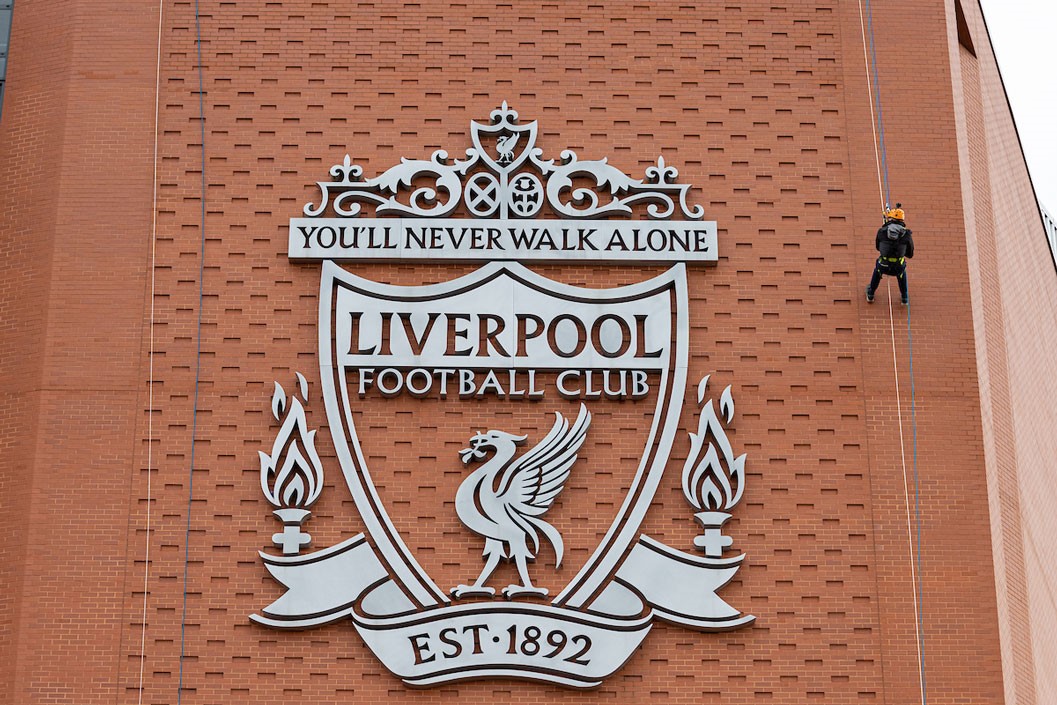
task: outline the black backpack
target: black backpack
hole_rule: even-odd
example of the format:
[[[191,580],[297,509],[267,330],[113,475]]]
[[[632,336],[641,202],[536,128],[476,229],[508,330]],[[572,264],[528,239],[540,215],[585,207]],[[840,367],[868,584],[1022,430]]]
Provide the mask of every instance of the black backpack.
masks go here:
[[[881,255],[885,257],[904,257],[907,248],[905,238],[907,231],[906,226],[894,221],[886,224],[885,228],[886,232],[886,240],[881,240]]]

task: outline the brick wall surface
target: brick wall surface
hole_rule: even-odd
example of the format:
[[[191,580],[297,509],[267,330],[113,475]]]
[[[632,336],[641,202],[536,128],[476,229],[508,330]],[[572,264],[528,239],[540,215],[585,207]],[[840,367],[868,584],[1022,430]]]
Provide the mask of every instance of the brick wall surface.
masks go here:
[[[1041,217],[1028,175],[978,3],[965,3],[962,8],[973,54],[966,46],[959,47],[960,82],[967,114],[973,118],[965,128],[961,159],[970,166],[972,210],[966,220],[969,245],[981,254],[970,259],[977,341],[991,505],[1007,696],[1009,702],[1048,702],[1057,697],[1057,685],[1052,666],[1057,660],[1053,645],[1057,617],[1053,605],[1054,555],[1044,537],[1053,535],[1055,527],[1048,503],[1053,497],[1051,460],[1055,451],[1052,428],[1054,388],[1048,369],[1052,364],[1055,281]]]
[[[195,2],[162,2],[157,177],[152,181],[158,8],[143,3],[19,0],[0,140],[0,295],[3,444],[0,652],[1,703],[449,702],[904,703],[920,701],[916,606],[922,610],[929,702],[1036,703],[1030,651],[1048,659],[1045,559],[1053,519],[1045,515],[1047,386],[1045,348],[1057,322],[1030,290],[1057,285],[1032,248],[1005,241],[1031,195],[990,56],[971,66],[957,48],[953,3],[888,0],[872,2],[892,197],[903,202],[920,252],[911,265],[913,379],[906,310],[884,285],[872,307],[863,300],[881,207],[858,5],[830,0],[700,3],[217,2],[199,2],[203,89],[200,93]],[[738,410],[731,441],[748,456],[747,490],[728,527],[747,563],[720,595],[758,620],[746,630],[703,635],[658,623],[628,663],[594,692],[491,679],[416,692],[388,674],[347,622],[302,632],[275,632],[247,620],[282,593],[258,559],[278,527],[259,489],[258,450],[269,450],[277,428],[268,410],[275,379],[291,391],[295,370],[310,379],[309,420],[318,436],[328,480],[308,526],[316,546],[329,546],[363,529],[335,459],[318,390],[318,265],[286,259],[287,224],[346,153],[372,177],[399,160],[469,147],[469,127],[504,101],[541,126],[539,145],[553,158],[565,147],[638,176],[662,153],[720,229],[720,263],[690,269],[691,383],[711,372],[714,390],[731,383]],[[440,586],[466,581],[480,570],[480,543],[455,518],[452,500],[463,475],[456,453],[482,425],[544,433],[553,403],[441,402],[403,397],[373,404],[360,418],[366,452],[397,527]],[[546,552],[533,570],[548,587],[573,574],[609,524],[647,427],[648,404],[599,402],[594,433],[552,519],[569,544],[568,564],[555,574]],[[696,531],[677,476],[689,445],[682,433],[643,531],[686,550]],[[559,281],[591,287],[631,283],[663,271],[659,267],[534,265]],[[348,264],[362,277],[403,284],[443,281],[473,270],[468,264]],[[914,522],[915,468],[920,472],[921,542]],[[922,604],[915,603],[914,550],[920,550]],[[157,236],[152,240],[152,182],[157,186]],[[682,427],[693,431],[693,399],[687,399]],[[1039,674],[1038,703],[1054,688]]]
[[[0,481],[0,514],[4,528],[0,669],[4,703],[113,702],[128,616],[125,607],[131,493],[146,358],[142,343],[151,215],[152,134],[157,16],[131,3],[37,2],[26,0],[15,9],[0,135],[0,268],[0,322],[1,445],[4,458]]]

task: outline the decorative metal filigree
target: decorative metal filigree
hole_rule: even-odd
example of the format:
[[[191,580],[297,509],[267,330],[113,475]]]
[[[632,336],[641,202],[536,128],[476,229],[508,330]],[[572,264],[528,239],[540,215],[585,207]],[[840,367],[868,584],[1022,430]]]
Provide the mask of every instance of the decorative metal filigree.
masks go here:
[[[333,166],[329,173],[341,180],[332,182],[318,182],[322,196],[319,206],[308,203],[304,208],[305,215],[312,217],[321,216],[330,204],[337,216],[352,217],[359,215],[362,210],[361,202],[374,204],[378,215],[390,214],[423,217],[442,217],[449,214],[458,206],[462,193],[462,187],[459,170],[447,164],[447,153],[442,150],[435,151],[429,161],[404,159],[375,179],[361,180],[363,169],[351,163],[349,155],[345,156],[343,163]],[[401,186],[412,189],[407,204],[397,199]],[[413,186],[417,182],[430,177],[435,180],[432,186]],[[438,197],[443,191],[447,198],[438,203]]]
[[[538,123],[518,124],[518,113],[504,102],[501,107],[491,112],[489,125],[471,121],[471,146],[466,151],[466,159],[449,161],[447,152],[438,149],[429,160],[404,159],[375,178],[364,180],[362,167],[353,164],[349,155],[329,170],[335,181],[317,182],[322,194],[319,203],[306,203],[303,214],[310,217],[322,216],[330,206],[338,217],[356,217],[363,213],[363,204],[372,204],[376,214],[430,218],[448,216],[462,203],[475,218],[527,218],[536,216],[546,202],[557,215],[567,218],[590,218],[633,215],[633,206],[644,203],[650,219],[667,219],[679,214],[694,221],[704,217],[703,207],[687,203],[691,185],[674,183],[679,173],[659,156],[656,165],[646,168],[644,179],[633,179],[603,159],[580,161],[575,151],[562,150],[560,162],[543,159],[543,150],[536,146]]]

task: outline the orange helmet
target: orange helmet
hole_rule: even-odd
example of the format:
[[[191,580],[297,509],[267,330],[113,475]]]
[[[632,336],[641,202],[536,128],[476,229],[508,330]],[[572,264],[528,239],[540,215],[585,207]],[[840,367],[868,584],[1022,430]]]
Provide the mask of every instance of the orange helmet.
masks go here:
[[[886,211],[885,216],[890,219],[901,220],[905,220],[905,214],[902,208],[897,208]]]

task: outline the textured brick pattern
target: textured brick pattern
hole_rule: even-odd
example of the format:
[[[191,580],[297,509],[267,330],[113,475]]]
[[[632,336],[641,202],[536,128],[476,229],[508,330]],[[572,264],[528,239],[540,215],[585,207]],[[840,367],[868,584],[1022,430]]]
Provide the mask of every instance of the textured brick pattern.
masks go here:
[[[148,703],[410,702],[911,703],[921,699],[899,415],[909,464],[912,449],[905,309],[895,306],[898,408],[887,290],[871,308],[863,300],[879,209],[859,15],[853,2],[794,0],[773,4],[545,3],[203,2],[201,7],[205,119],[205,260],[201,260],[202,150],[194,2],[165,2],[162,38],[155,294],[149,302],[153,85],[156,15],[114,18],[122,4],[73,2],[29,25],[16,21],[0,149],[3,184],[23,183],[3,196],[4,269],[0,309],[19,337],[3,338],[3,521],[14,539],[3,547],[2,702],[127,703]],[[257,450],[269,449],[276,429],[268,410],[273,379],[291,389],[295,370],[306,374],[328,482],[306,528],[323,547],[363,530],[330,445],[317,382],[318,265],[288,262],[285,227],[346,152],[372,177],[404,156],[422,158],[439,148],[457,156],[469,143],[469,124],[505,101],[541,127],[540,144],[550,158],[566,147],[639,176],[662,153],[719,226],[721,262],[691,270],[691,383],[712,372],[714,392],[732,383],[738,411],[731,440],[748,458],[748,489],[728,528],[748,562],[721,596],[759,619],[748,629],[706,636],[659,624],[624,668],[592,694],[497,680],[413,692],[386,672],[346,622],[295,634],[268,630],[247,619],[281,594],[257,558],[278,526],[259,490]],[[971,230],[962,210],[1008,224],[1019,203],[968,203],[965,135],[995,122],[993,63],[982,64],[976,126],[955,120],[950,61],[958,56],[952,9],[939,2],[878,0],[874,6],[894,196],[905,204],[921,250],[911,267],[918,461],[922,472],[924,610],[930,702],[1004,702],[988,483],[1014,494],[1030,444],[1053,443],[1018,410],[1044,407],[1045,391],[1026,399],[1027,376],[1054,363],[996,347],[991,326],[1042,319],[1057,336],[1057,320],[1027,306],[1025,288],[1054,277],[1034,268],[1031,280],[982,280],[983,248],[1000,264],[1012,257],[996,231]],[[542,435],[556,403],[440,402],[398,398],[362,413],[366,454],[400,530],[442,588],[475,576],[480,567],[480,542],[458,523],[452,502],[463,473],[455,452],[484,425]],[[578,469],[551,516],[569,544],[568,564],[556,575],[548,549],[532,571],[549,588],[572,575],[612,517],[648,426],[649,405],[603,402]],[[684,550],[697,532],[677,480],[688,445],[683,432],[644,531]],[[599,287],[640,281],[660,268],[546,265],[534,269],[565,282]],[[350,265],[363,277],[404,284],[442,281],[470,271],[469,265]],[[1010,188],[1025,182],[1012,145],[989,142],[970,149],[1006,166]],[[146,326],[155,310],[153,439],[148,436]],[[78,210],[69,213],[45,182],[44,160],[60,166]],[[1041,544],[1024,541],[1028,593],[1042,589]],[[59,81],[80,121],[68,119],[52,88],[32,90],[44,80]],[[41,36],[74,36],[52,67]],[[1024,510],[1044,502],[1041,454],[1028,471],[1038,492]],[[1053,648],[1018,627],[1007,633],[1017,647]],[[108,68],[100,88],[84,85],[82,63]],[[68,309],[57,307],[69,280],[85,288]],[[147,542],[150,548],[145,632],[141,615]],[[113,31],[109,44],[86,40],[104,22]],[[981,385],[1003,405],[981,412]],[[1038,513],[1025,531],[1053,532]],[[694,406],[686,404],[682,425],[692,431]],[[1000,446],[1016,428],[1016,455]],[[145,533],[149,480],[152,533]],[[54,135],[70,138],[61,154]]]
[[[994,58],[978,6],[973,2],[962,6],[978,57],[962,49],[959,62],[966,113],[973,117],[964,134],[972,173],[973,219],[967,218],[968,242],[982,254],[972,270],[977,338],[988,462],[1006,691],[1009,702],[1045,703],[1057,698],[1057,681],[1051,665],[1057,661],[1052,635],[1057,632],[1057,617],[1052,598],[1055,553],[1046,538],[1057,530],[1050,508],[1054,495],[1052,462],[1057,446],[1052,430],[1053,402],[1057,390],[1047,370],[1052,364],[1055,337],[1051,327],[1057,319],[1057,283],[1045,233],[999,75],[982,67],[993,66]]]
[[[966,131],[969,143],[969,176],[973,184],[971,227],[966,229],[976,236],[968,238],[970,261],[976,263],[979,286],[974,292],[975,328],[984,334],[977,339],[978,355],[984,358],[980,361],[981,407],[984,424],[985,455],[994,472],[989,473],[992,496],[1002,510],[991,516],[994,523],[1008,522],[1008,532],[1000,528],[996,531],[994,551],[998,567],[1004,565],[1007,575],[1000,575],[996,582],[1004,641],[1004,647],[1008,649],[1010,630],[1023,630],[1023,645],[1030,644],[1030,630],[1026,623],[1026,603],[1018,604],[1017,595],[1024,596],[1024,571],[1020,533],[1019,492],[1016,487],[1017,467],[1004,328],[1004,316],[1001,307],[984,305],[983,300],[993,296],[1000,274],[996,245],[996,230],[992,203],[987,193],[990,166],[987,154],[986,129],[980,92],[978,59],[963,47],[959,56],[966,104]],[[1029,701],[1033,682],[1030,659],[1018,659],[1015,663],[1021,673],[1011,672],[1007,661],[1006,692],[1012,702]],[[1012,611],[1008,611],[1009,591],[1014,595]]]
[[[149,250],[154,70],[153,49],[157,16],[127,3],[28,2],[15,8],[0,136],[0,351],[0,463],[0,516],[5,538],[0,553],[0,699],[4,703],[114,702],[124,646],[120,640],[129,618],[125,593],[131,575],[126,534],[131,520],[132,456],[147,364],[142,336]]]

